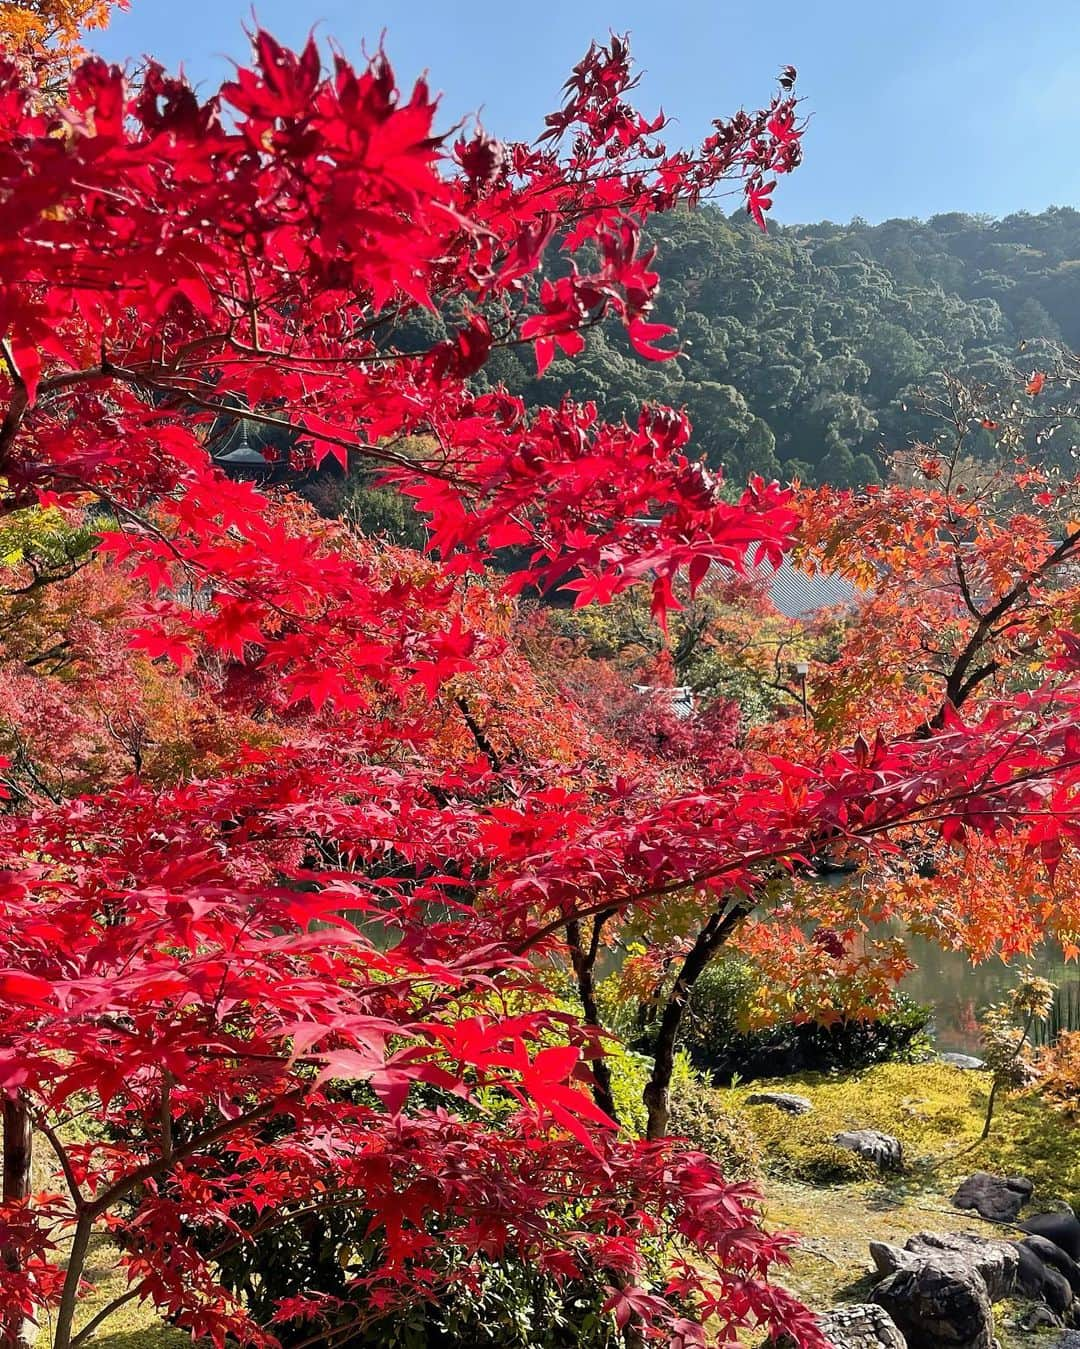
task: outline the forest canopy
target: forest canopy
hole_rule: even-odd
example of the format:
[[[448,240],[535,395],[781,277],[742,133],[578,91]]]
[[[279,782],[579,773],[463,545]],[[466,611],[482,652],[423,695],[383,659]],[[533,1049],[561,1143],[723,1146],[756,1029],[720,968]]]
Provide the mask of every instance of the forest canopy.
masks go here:
[[[997,220],[955,212],[919,220],[780,226],[773,222],[764,236],[745,214],[708,207],[672,214],[651,224],[661,282],[657,319],[676,325],[683,344],[679,359],[658,364],[641,362],[613,326],[592,329],[586,351],[573,361],[559,357],[539,379],[530,350],[496,351],[484,375],[492,383],[501,379],[532,403],[557,403],[567,390],[576,399],[596,399],[605,416],[628,414],[646,399],[687,406],[695,431],[695,443],[738,484],[749,474],[851,486],[880,479],[888,453],[934,435],[934,423],[923,413],[921,392],[946,373],[997,388],[1015,382],[1015,372],[1053,365],[1057,346],[1080,347],[1080,211],[1055,207],[1037,215],[1019,213]],[[1075,439],[1067,425],[1043,454],[1065,464]]]

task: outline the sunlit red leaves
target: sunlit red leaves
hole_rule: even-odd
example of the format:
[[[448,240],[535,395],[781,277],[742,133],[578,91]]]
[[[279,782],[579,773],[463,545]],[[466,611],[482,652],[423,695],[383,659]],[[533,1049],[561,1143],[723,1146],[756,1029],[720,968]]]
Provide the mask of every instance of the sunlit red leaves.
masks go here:
[[[327,74],[313,42],[295,54],[258,32],[252,62],[206,102],[151,63],[137,91],[101,60],[87,62],[72,81],[62,137],[37,113],[21,67],[3,66],[4,201],[0,319],[9,341],[4,390],[13,411],[1,453],[10,503],[101,497],[115,521],[100,545],[131,587],[97,645],[79,646],[80,694],[96,675],[109,692],[86,723],[118,740],[121,765],[86,754],[99,793],[67,802],[63,780],[32,829],[19,813],[0,819],[5,904],[0,916],[2,1034],[22,1046],[3,1077],[51,1110],[86,1097],[115,1143],[85,1146],[74,1165],[101,1190],[162,1157],[157,1121],[169,1113],[197,1134],[208,1116],[229,1121],[194,1169],[168,1163],[138,1204],[129,1273],[141,1292],[199,1335],[245,1337],[251,1329],[177,1235],[188,1206],[231,1226],[323,1178],[362,1189],[386,1242],[379,1305],[432,1286],[430,1223],[457,1226],[466,1252],[507,1250],[572,1277],[580,1260],[632,1274],[641,1264],[634,1235],[608,1236],[631,1212],[644,1231],[676,1221],[722,1272],[743,1258],[727,1240],[732,1223],[755,1274],[777,1255],[714,1172],[672,1173],[666,1152],[617,1145],[582,1076],[580,1035],[566,1014],[498,1015],[505,994],[545,998],[523,950],[557,906],[590,877],[618,886],[663,873],[667,832],[620,835],[616,801],[640,812],[631,783],[601,788],[603,760],[625,760],[569,699],[555,697],[507,643],[493,587],[456,584],[496,550],[530,544],[534,556],[515,584],[559,585],[578,571],[614,593],[649,580],[661,615],[684,568],[697,586],[714,560],[738,561],[751,546],[778,557],[795,522],[784,494],[756,483],[737,507],[684,455],[690,429],[680,413],[649,408],[635,426],[603,426],[590,406],[541,409],[467,385],[500,343],[534,342],[540,362],[583,349],[583,327],[611,314],[647,360],[673,355],[669,328],[650,319],[658,276],[638,242],[646,215],[698,197],[729,175],[758,185],[795,165],[800,132],[789,97],[723,124],[694,153],[670,152],[656,140],[664,122],[632,109],[629,52],[618,38],[588,53],[542,146],[503,145],[481,132],[446,152],[424,82],[402,94],[382,53],[358,72],[339,59]],[[307,465],[366,453],[427,511],[440,565],[380,549],[218,473],[208,461],[242,413]],[[466,1094],[482,1081],[518,1097],[518,1117],[489,1132],[418,1105],[412,1085]],[[428,350],[395,350],[391,326],[418,306],[453,311],[452,337]],[[580,1230],[536,1225],[568,1192],[537,1185],[536,1174],[569,1177],[592,1214]],[[611,848],[594,856],[592,792],[610,809]],[[48,704],[21,673],[19,715],[27,724]],[[569,264],[537,290],[536,276],[557,237]],[[396,928],[400,941],[383,950],[363,930],[368,916]],[[343,1106],[342,1077],[366,1083],[375,1101]],[[24,778],[46,763],[40,739],[21,746]],[[776,1320],[764,1287],[738,1313]],[[659,1326],[683,1324],[659,1293],[649,1307]],[[287,1113],[294,1127],[276,1144],[261,1125]],[[475,1202],[496,1174],[505,1205]],[[192,747],[185,762],[162,754],[170,736]],[[398,454],[398,441],[419,432],[430,449]],[[139,671],[140,693],[116,676],[117,661]],[[71,1216],[37,1207],[41,1222],[62,1229]],[[399,1149],[418,1185],[402,1191]]]
[[[765,213],[772,207],[772,195],[777,183],[773,180],[768,182],[756,182],[747,190],[747,210],[751,217],[760,228],[765,229]]]
[[[47,1006],[55,1002],[55,991],[48,981],[25,971],[13,970],[0,970],[0,1000],[24,1006]]]
[[[825,752],[809,734],[772,759],[736,755],[731,708],[686,727],[605,677],[559,692],[552,668],[514,648],[513,606],[482,567],[500,549],[529,550],[510,584],[606,599],[646,584],[660,620],[719,565],[781,560],[800,518],[790,493],[756,479],[734,504],[692,454],[686,416],[658,406],[613,426],[572,400],[538,408],[471,381],[501,344],[533,343],[539,364],[581,352],[588,325],[611,316],[647,360],[673,355],[675,336],[652,316],[658,275],[639,239],[649,213],[693,202],[732,176],[761,224],[778,176],[797,164],[801,131],[787,88],[768,108],[720,123],[696,151],[671,151],[656,139],[664,125],[629,104],[634,75],[622,40],[589,50],[539,145],[499,144],[482,133],[445,148],[425,83],[402,93],[383,54],[359,71],[256,35],[254,61],[208,101],[151,65],[138,92],[102,62],[88,62],[73,82],[63,135],[35,112],[21,69],[0,70],[0,321],[10,341],[2,470],[10,505],[54,492],[73,505],[96,495],[111,515],[102,547],[133,589],[82,662],[124,693],[106,645],[155,686],[146,745],[157,746],[170,719],[193,744],[200,719],[233,728],[234,744],[150,771],[141,741],[122,775],[109,761],[92,790],[0,816],[0,1051],[4,1080],[56,1114],[77,1098],[101,1126],[76,1159],[97,1192],[140,1179],[132,1216],[115,1215],[138,1290],[208,1336],[249,1333],[184,1237],[189,1213],[235,1237],[257,1206],[287,1205],[326,1185],[363,1194],[382,1255],[367,1293],[386,1305],[438,1285],[438,1248],[515,1257],[569,1277],[586,1265],[625,1275],[612,1309],[646,1315],[673,1344],[693,1340],[687,1300],[731,1328],[786,1323],[813,1340],[796,1307],[761,1281],[785,1244],[760,1232],[749,1192],[725,1184],[709,1160],[618,1141],[589,1093],[584,1062],[598,1047],[542,984],[572,914],[650,919],[667,896],[756,895],[765,873],[799,867],[821,845],[891,847],[894,827],[998,840],[1047,863],[1063,825],[1029,828],[1052,779],[1057,821],[1071,811],[1073,695],[1032,694],[1022,707],[946,719],[940,735],[855,738],[856,718],[842,719]],[[432,558],[383,547],[280,497],[228,480],[209,463],[242,417],[310,462],[365,455],[427,515]],[[802,521],[806,557],[872,579],[913,549],[933,583],[943,503],[900,494],[876,510],[822,490]],[[980,580],[997,587],[1039,549],[1038,520],[978,536]],[[669,1290],[639,1291],[645,1235],[694,1243]],[[426,349],[396,338],[427,307],[448,317],[450,336]],[[164,1149],[163,1118],[197,1141],[198,1165],[180,1166]],[[100,720],[123,733],[120,697],[111,697]],[[501,1115],[488,1121],[478,1088],[497,1090]],[[72,1207],[41,1222],[63,1236]],[[471,1093],[475,1118],[454,1110]]]

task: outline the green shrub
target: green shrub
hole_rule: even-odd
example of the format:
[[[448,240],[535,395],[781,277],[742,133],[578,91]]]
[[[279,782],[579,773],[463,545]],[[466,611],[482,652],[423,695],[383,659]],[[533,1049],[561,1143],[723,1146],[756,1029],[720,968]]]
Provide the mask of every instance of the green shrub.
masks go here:
[[[900,992],[891,1007],[873,1019],[849,1018],[830,1025],[785,1023],[756,1030],[747,1029],[748,1011],[758,999],[760,979],[752,964],[740,956],[728,955],[708,966],[693,988],[679,1039],[697,1068],[710,1073],[714,1081],[725,1084],[804,1072],[848,1071],[888,1061],[917,1061],[930,1055],[931,1047],[927,1032],[931,1011]],[[639,1043],[647,1049],[649,1033]]]
[[[725,1103],[722,1095],[694,1069],[685,1053],[676,1056],[670,1093],[669,1133],[686,1139],[690,1146],[707,1154],[719,1163],[725,1175],[733,1180],[755,1177],[759,1173],[760,1150],[749,1120],[744,1112]],[[607,1060],[612,1077],[612,1091],[621,1124],[628,1137],[644,1137],[647,1121],[643,1094],[652,1066],[652,1059],[622,1046],[609,1051]]]
[[[603,1278],[561,1284],[519,1261],[493,1260],[455,1270],[450,1284],[429,1303],[409,1306],[347,1333],[349,1349],[578,1349],[613,1349],[618,1342],[612,1318],[602,1310],[607,1297]],[[223,1260],[219,1273],[222,1284],[242,1301],[256,1320],[268,1328],[277,1303],[283,1298],[320,1293],[343,1299],[352,1309],[340,1312],[337,1325],[343,1328],[356,1317],[355,1282],[374,1261],[377,1246],[367,1232],[372,1215],[358,1208],[343,1208],[280,1225],[241,1246]],[[273,1332],[285,1347],[307,1341],[317,1329],[329,1329],[306,1320],[272,1325]],[[454,1270],[453,1247],[442,1252],[447,1270]]]
[[[724,1104],[721,1094],[692,1069],[686,1059],[681,1055],[671,1087],[669,1129],[672,1135],[686,1138],[693,1147],[707,1154],[719,1163],[725,1176],[730,1179],[753,1179],[760,1173],[761,1153],[757,1139],[745,1114]]]
[[[607,1045],[606,1062],[611,1076],[612,1094],[620,1124],[627,1137],[639,1138],[644,1136],[647,1123],[647,1110],[644,1103],[643,1094],[652,1066],[652,1060],[645,1055],[620,1044],[616,1045],[609,1041]]]
[[[701,974],[693,987],[682,1025],[681,1040],[693,1054],[723,1046],[736,1040],[753,1038],[753,1033],[747,1031],[748,1014],[761,989],[760,975],[749,960],[739,956],[728,954],[712,962]]]

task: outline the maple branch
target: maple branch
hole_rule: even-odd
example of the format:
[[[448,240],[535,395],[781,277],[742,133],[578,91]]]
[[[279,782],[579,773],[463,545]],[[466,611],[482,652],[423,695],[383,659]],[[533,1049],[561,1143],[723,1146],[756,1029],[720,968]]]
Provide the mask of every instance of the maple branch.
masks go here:
[[[959,708],[979,685],[999,668],[998,662],[992,661],[972,670],[979,652],[996,625],[1013,607],[1017,602],[1029,594],[1032,586],[1072,554],[1080,540],[1080,527],[1072,532],[1036,566],[1020,579],[988,610],[982,613],[973,632],[955,660],[946,680],[944,703],[922,730],[924,736],[943,726],[948,706]]]
[[[960,590],[967,608],[979,624],[983,621],[984,615],[975,605],[968,581],[962,556],[958,548],[954,548],[954,558]]]
[[[769,848],[756,850],[711,868],[614,898],[609,894],[597,902],[562,913],[509,947],[514,954],[524,955],[573,918],[581,919],[611,908],[618,912],[651,899],[659,899],[715,881],[730,873],[750,869],[759,864],[794,856],[816,856],[828,843],[840,838],[857,843],[897,829],[913,829],[951,817],[951,808],[977,793],[1001,796],[1023,784],[1049,777],[1061,771],[1080,767],[1080,757],[1038,767],[1000,783],[993,782],[993,766],[988,767],[980,782],[967,784],[930,802],[923,802],[911,808],[910,813],[899,813],[850,830],[842,830],[834,826],[820,836],[807,835]],[[1053,811],[1024,812],[1002,806],[1000,813],[1007,818],[1019,818],[1029,814],[1037,818],[1053,816]],[[1012,750],[1002,749],[1003,757]]]
[[[159,1176],[178,1162],[212,1144],[273,1114],[287,1103],[301,1100],[309,1088],[302,1085],[262,1103],[245,1114],[225,1120],[178,1146],[167,1157],[163,1155],[141,1165],[113,1184],[87,1206],[86,1212],[94,1220],[141,1184]]]
[[[472,714],[465,698],[462,694],[455,699],[457,705],[478,749],[487,759],[494,773],[502,773],[502,762],[483,729]]]
[[[666,1137],[669,1115],[669,1092],[674,1066],[677,1038],[692,988],[716,952],[756,906],[757,899],[746,896],[733,903],[728,910],[724,904],[714,912],[701,930],[683,961],[666,1001],[653,1047],[653,1068],[643,1093],[643,1100],[648,1112],[646,1139],[652,1141]]]
[[[4,469],[7,459],[29,407],[28,391],[24,380],[16,367],[9,343],[2,339],[0,346],[13,386],[13,390],[4,420],[0,427],[0,474]],[[99,365],[80,370],[72,371],[40,380],[37,389],[38,402],[45,395],[79,384],[107,376],[103,366]]]
[[[292,421],[252,408],[239,409],[198,394],[188,387],[155,376],[143,368],[128,368],[110,363],[107,372],[113,377],[136,388],[143,387],[167,394],[217,416],[249,421],[296,435],[308,435],[349,452],[359,453],[368,458],[422,473],[426,476],[458,484],[460,480],[455,475],[441,472],[422,459],[396,454],[381,446],[353,437],[347,437],[321,430],[310,430],[303,421]],[[0,451],[4,445],[0,435]]]
[[[58,1312],[54,1340],[54,1349],[72,1349],[71,1333],[79,1286],[94,1225],[99,1217],[138,1186],[167,1172],[174,1164],[235,1132],[272,1115],[289,1100],[301,1100],[307,1088],[299,1087],[283,1095],[264,1102],[241,1116],[223,1121],[172,1150],[168,1156],[163,1155],[146,1162],[115,1182],[94,1199],[83,1204],[76,1225]]]
[[[29,403],[27,386],[16,364],[10,342],[6,339],[0,341],[0,350],[13,387],[12,394],[4,420],[0,427],[0,469],[8,451],[17,434]]]
[[[162,1158],[167,1163],[171,1162],[173,1155],[173,1124],[171,1106],[171,1090],[174,1076],[167,1069],[163,1069],[159,1112],[160,1118]]]
[[[47,1141],[56,1156],[77,1212],[85,1208],[88,1202],[81,1190],[68,1153],[57,1133],[39,1111],[34,1118],[34,1125]]]

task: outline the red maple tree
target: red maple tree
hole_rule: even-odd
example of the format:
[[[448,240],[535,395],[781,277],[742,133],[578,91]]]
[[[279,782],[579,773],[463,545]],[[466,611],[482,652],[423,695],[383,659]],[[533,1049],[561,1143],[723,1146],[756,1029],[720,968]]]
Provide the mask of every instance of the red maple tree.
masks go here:
[[[379,1255],[349,1308],[297,1298],[278,1312],[359,1325],[403,1299],[432,1296],[480,1258],[509,1253],[560,1279],[601,1270],[612,1314],[632,1339],[684,1345],[726,1341],[755,1322],[815,1342],[811,1317],[767,1277],[787,1242],[760,1229],[752,1193],[664,1139],[677,995],[665,1010],[646,1142],[620,1139],[589,1091],[601,1037],[546,998],[541,957],[562,956],[569,925],[643,911],[677,890],[699,896],[704,923],[679,975],[685,987],[752,907],[765,876],[836,834],[880,843],[916,819],[956,840],[966,830],[1027,835],[1071,829],[1078,754],[1073,686],[985,709],[970,726],[952,715],[932,737],[840,747],[804,764],[779,760],[656,798],[656,778],[577,781],[573,754],[500,753],[469,702],[507,641],[474,597],[483,565],[503,548],[531,550],[510,586],[570,584],[582,599],[609,597],[645,581],[662,618],[680,571],[697,586],[716,562],[739,569],[749,547],[777,558],[797,521],[787,492],[756,481],[733,506],[691,457],[686,416],[649,406],[634,424],[605,425],[589,404],[530,409],[504,391],[478,392],[468,382],[498,345],[533,343],[539,363],[580,350],[588,326],[615,319],[647,360],[673,355],[672,334],[649,317],[658,279],[640,237],[649,214],[694,203],[734,176],[757,218],[799,155],[800,126],[788,87],[765,110],[719,123],[695,151],[674,151],[627,99],[635,81],[624,42],[590,49],[536,145],[500,143],[479,130],[446,142],[425,83],[401,93],[382,53],[359,71],[340,58],[325,72],[314,44],[296,55],[259,32],[252,64],[206,101],[153,64],[135,84],[94,58],[77,68],[62,104],[39,97],[25,63],[0,60],[0,296],[3,507],[93,508],[98,552],[143,590],[129,642],[261,727],[215,763],[155,780],[139,769],[96,792],[11,810],[0,822],[0,1079],[9,1141],[0,1234],[6,1268],[0,1299],[7,1340],[48,1308],[56,1349],[84,1343],[111,1310],[76,1324],[93,1234],[106,1229],[118,1241],[130,1288],[196,1335],[263,1344],[271,1337],[217,1281],[214,1256],[289,1217],[349,1202],[369,1211]],[[434,562],[409,564],[219,471],[211,457],[221,427],[241,417],[286,437],[294,457],[365,456],[427,516]],[[28,1193],[24,1142],[33,1126],[56,1157],[58,1185]],[[452,338],[412,347],[407,317],[433,307],[451,320]],[[658,1245],[669,1255],[658,1279],[646,1256]]]

